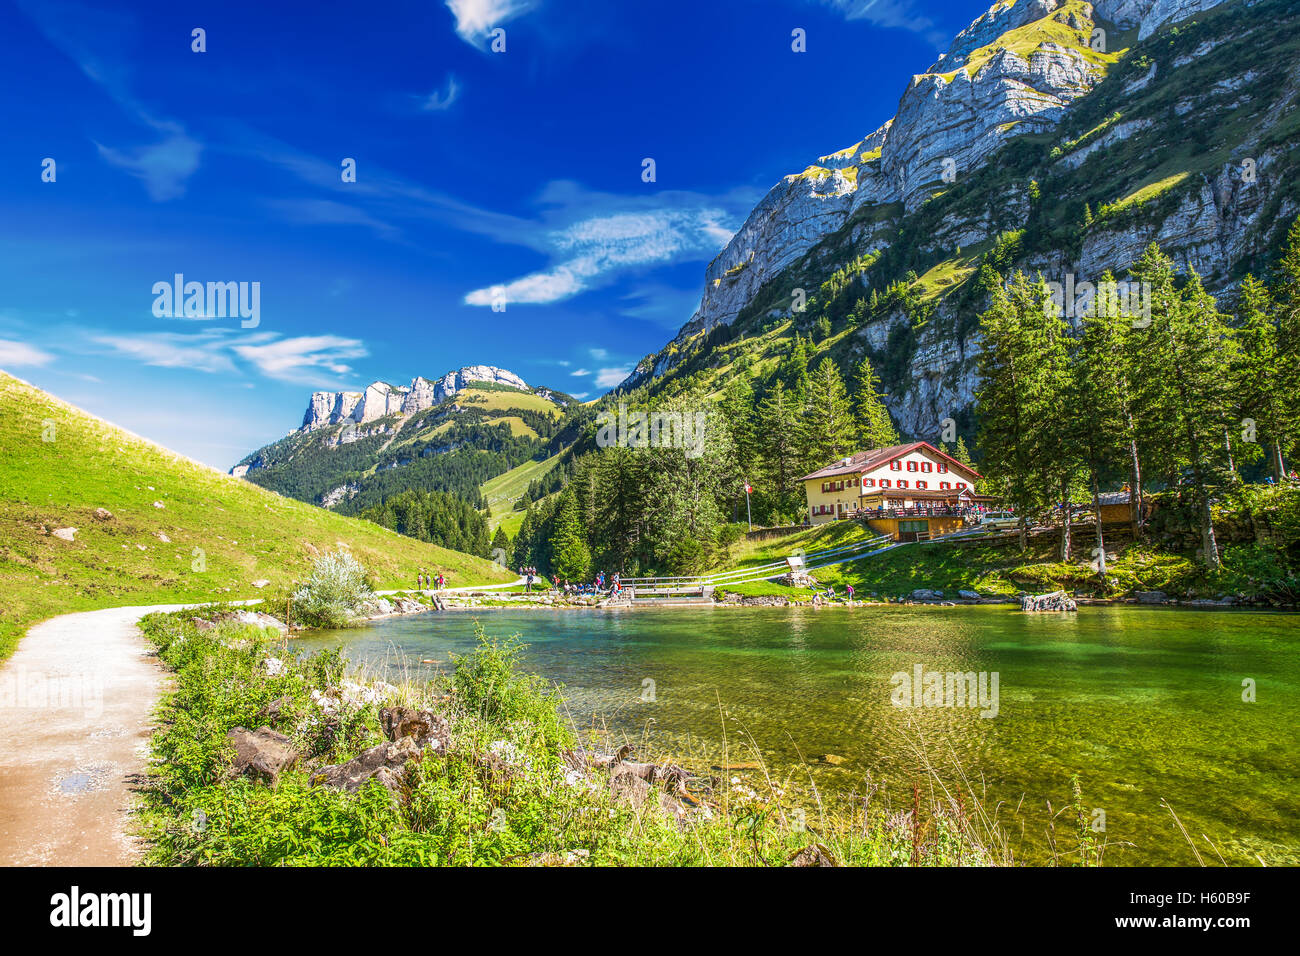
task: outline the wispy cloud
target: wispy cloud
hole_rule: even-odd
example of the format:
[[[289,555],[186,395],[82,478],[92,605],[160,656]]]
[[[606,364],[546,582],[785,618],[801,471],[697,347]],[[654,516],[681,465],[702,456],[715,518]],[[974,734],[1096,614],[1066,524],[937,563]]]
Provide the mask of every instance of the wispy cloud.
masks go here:
[[[0,368],[10,368],[28,366],[44,366],[53,360],[54,356],[47,352],[23,342],[0,339]]]
[[[575,377],[583,377],[587,376],[591,374],[590,370],[584,368],[580,368],[569,373]]]
[[[100,155],[109,163],[123,169],[143,182],[151,200],[162,202],[184,195],[187,180],[198,169],[202,145],[188,136],[178,124],[163,122],[154,124],[165,136],[159,142],[130,151],[121,150],[95,143]]]
[[[352,373],[351,360],[367,356],[369,352],[361,340],[333,335],[282,337],[275,333],[244,334],[231,330],[212,329],[196,334],[172,333],[110,334],[93,333],[88,336],[91,343],[108,348],[113,354],[156,367],[181,368],[216,374],[237,374],[250,368],[269,378],[292,383],[320,387],[349,384],[340,380]]]
[[[383,237],[393,237],[399,233],[397,228],[352,205],[332,200],[322,199],[278,199],[267,201],[267,205],[292,223],[314,225],[356,225],[366,227]]]
[[[433,91],[421,98],[420,108],[425,111],[444,111],[450,108],[454,102],[458,99],[461,87],[459,82],[454,75],[449,74],[444,88]]]
[[[917,0],[815,0],[820,4],[839,11],[848,20],[863,20],[880,27],[907,30],[921,35],[938,48],[945,47],[949,38],[940,31],[933,20],[917,10]]]
[[[252,363],[265,375],[286,381],[297,382],[314,380],[315,373],[323,370],[340,376],[349,374],[352,370],[347,360],[363,357],[369,354],[360,340],[331,335],[319,335],[270,340],[263,343],[234,345],[233,352]]]
[[[617,367],[615,368],[602,368],[596,373],[595,385],[603,389],[610,389],[618,385],[632,373],[632,367]]]
[[[748,191],[738,191],[718,198],[685,191],[666,191],[643,197],[590,192],[574,182],[552,182],[540,196],[541,220],[525,231],[510,237],[515,243],[544,248],[554,262],[547,268],[467,293],[466,304],[486,306],[502,295],[508,304],[544,304],[559,301],[607,283],[620,271],[694,260],[707,260],[732,237],[735,225],[755,199]]]
[[[538,5],[537,0],[444,0],[456,20],[456,32],[464,40],[474,46],[483,47],[492,29],[529,11]]]
[[[124,63],[102,54],[101,49],[120,50],[137,31],[129,14],[95,9],[64,0],[43,0],[39,3],[25,2],[19,4],[48,40],[78,66],[85,76],[100,86],[121,110],[137,123],[161,135],[156,142],[124,150],[95,142],[101,158],[140,179],[151,199],[161,202],[183,196],[187,180],[198,168],[203,145],[190,136],[180,123],[155,116],[132,92],[128,69]]]

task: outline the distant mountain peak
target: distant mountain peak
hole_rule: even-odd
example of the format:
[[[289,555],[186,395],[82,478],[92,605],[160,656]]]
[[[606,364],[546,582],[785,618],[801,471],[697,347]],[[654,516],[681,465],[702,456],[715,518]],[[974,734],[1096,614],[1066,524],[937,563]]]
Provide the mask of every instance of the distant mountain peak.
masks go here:
[[[311,396],[299,431],[307,431],[348,422],[360,424],[395,414],[410,415],[436,405],[475,382],[486,382],[504,385],[526,391],[530,388],[525,381],[513,372],[493,366],[473,365],[448,372],[434,381],[417,375],[408,386],[396,386],[380,381],[373,382],[362,391],[316,391]]]

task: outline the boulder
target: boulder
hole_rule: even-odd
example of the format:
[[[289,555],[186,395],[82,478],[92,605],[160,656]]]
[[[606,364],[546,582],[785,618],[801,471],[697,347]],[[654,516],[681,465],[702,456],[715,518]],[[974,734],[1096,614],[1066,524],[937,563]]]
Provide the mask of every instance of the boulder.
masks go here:
[[[405,736],[394,742],[386,742],[367,749],[351,760],[344,763],[321,768],[311,778],[312,784],[351,792],[355,792],[371,779],[376,780],[388,790],[396,790],[403,780],[406,762],[422,753],[412,736]]]
[[[201,632],[209,630],[221,623],[232,622],[249,625],[260,628],[273,628],[286,635],[289,629],[284,623],[269,614],[245,610],[223,612],[207,618],[197,618],[193,621],[197,629]]]
[[[97,520],[106,521],[113,519],[113,514],[108,509],[101,507],[97,507],[93,513],[93,515]]]
[[[235,775],[245,774],[255,779],[262,780],[272,785],[276,783],[281,772],[295,763],[299,756],[290,738],[273,730],[267,726],[263,726],[253,733],[243,727],[236,727],[227,734],[227,741],[234,747],[235,755],[231,768]]]
[[[939,590],[925,589],[915,589],[910,596],[911,600],[916,601],[931,601],[942,600],[944,597],[944,592]]]
[[[55,529],[51,533],[53,536],[62,540],[70,542],[74,541],[76,533],[78,529],[73,527]]]
[[[1077,612],[1077,604],[1065,591],[1059,590],[1054,592],[1041,595],[1024,595],[1021,599],[1021,610],[1035,612]]]
[[[268,579],[259,579],[251,582],[252,586],[260,589],[266,587],[270,583]]]
[[[379,714],[380,725],[388,739],[395,742],[410,736],[420,749],[428,748],[440,755],[445,755],[450,742],[450,726],[446,718],[431,711],[398,706],[380,708]]]
[[[1168,601],[1168,595],[1162,591],[1157,590],[1155,591],[1145,591],[1135,592],[1134,596],[1139,603],[1144,604],[1162,604]]]
[[[965,600],[977,600],[981,597],[976,591],[964,589],[961,589],[957,592],[959,597]]]
[[[835,863],[826,848],[818,844],[812,844],[796,852],[790,859],[790,867],[834,867]]]
[[[281,720],[286,719],[287,715],[286,711],[291,708],[293,702],[291,697],[284,696],[271,701],[258,711],[257,719],[273,726],[278,725]]]

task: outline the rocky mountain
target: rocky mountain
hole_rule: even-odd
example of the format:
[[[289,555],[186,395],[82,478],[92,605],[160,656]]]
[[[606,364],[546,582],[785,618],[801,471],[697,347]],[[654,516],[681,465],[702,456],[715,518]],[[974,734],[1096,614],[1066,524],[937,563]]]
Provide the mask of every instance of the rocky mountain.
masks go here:
[[[907,84],[894,117],[852,146],[823,156],[775,185],[708,268],[699,308],[670,344],[642,361],[620,391],[675,391],[700,378],[707,387],[738,365],[768,376],[797,333],[810,334],[824,317],[832,328],[818,348],[848,366],[865,353],[884,374],[890,411],[906,434],[933,439],[948,416],[968,426],[978,342],[976,317],[986,300],[979,287],[981,268],[1041,270],[1048,281],[1096,281],[1107,268],[1119,275],[1155,240],[1185,268],[1195,268],[1213,291],[1230,291],[1243,272],[1263,263],[1300,207],[1296,156],[1300,10],[1286,0],[1018,0],[996,4],[964,30],[937,61]]]
[[[392,415],[408,416],[432,407],[465,388],[470,382],[486,382],[500,384],[527,391],[529,385],[512,372],[491,366],[473,365],[449,372],[435,381],[418,376],[406,387],[390,385],[384,382],[374,382],[363,391],[313,392],[301,428],[307,431],[324,426],[350,422],[362,424]]]
[[[492,366],[472,365],[450,372],[438,379],[415,378],[408,387],[375,382],[362,391],[312,393],[301,426],[282,439],[247,455],[230,473],[289,496],[352,514],[409,488],[452,492],[478,505],[482,483],[534,457],[548,455],[553,443],[563,437],[567,408],[578,404],[571,396],[546,388],[530,388],[518,374]]]

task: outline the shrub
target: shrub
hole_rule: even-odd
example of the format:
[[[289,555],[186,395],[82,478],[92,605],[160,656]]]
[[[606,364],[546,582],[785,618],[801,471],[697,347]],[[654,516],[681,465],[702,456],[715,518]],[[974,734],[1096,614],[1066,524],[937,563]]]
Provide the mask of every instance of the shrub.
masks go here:
[[[364,567],[349,554],[340,550],[322,556],[314,562],[311,577],[294,595],[294,601],[305,624],[314,627],[346,627],[355,621],[363,605],[374,596]]]

